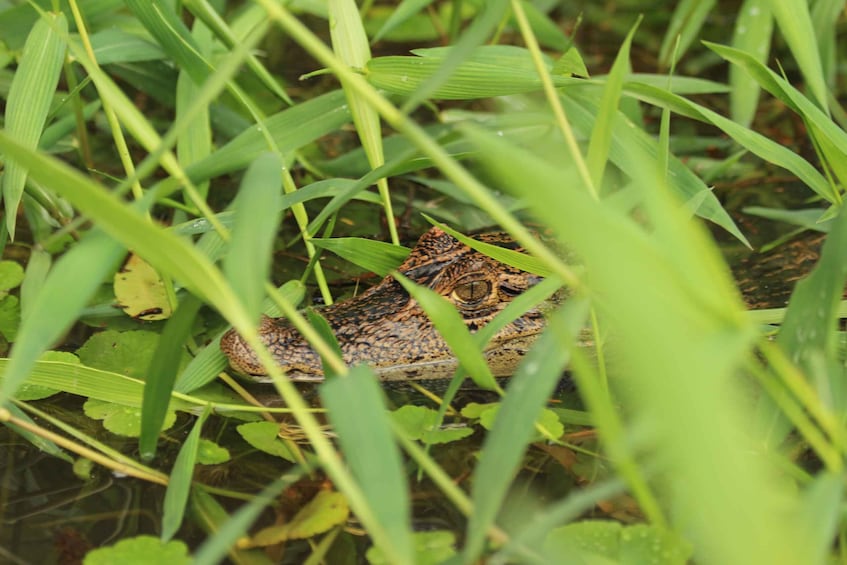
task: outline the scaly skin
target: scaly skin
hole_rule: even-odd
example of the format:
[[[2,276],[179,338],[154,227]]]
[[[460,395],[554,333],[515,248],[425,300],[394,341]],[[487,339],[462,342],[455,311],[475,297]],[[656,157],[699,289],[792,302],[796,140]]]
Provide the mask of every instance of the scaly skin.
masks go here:
[[[392,277],[388,276],[377,285],[358,296],[318,310],[332,329],[341,347],[344,360],[349,364],[366,363],[373,367],[382,380],[402,380],[450,378],[457,365],[455,358],[422,309]],[[472,333],[483,327],[515,297],[540,281],[540,277],[505,265],[473,250],[436,227],[424,234],[398,271],[413,281],[436,291],[454,304]],[[263,317],[259,328],[260,336],[280,366],[293,381],[316,381],[324,379],[320,359],[299,333],[286,320]],[[495,376],[510,376],[517,363],[544,327],[543,313],[534,308],[498,332],[485,349],[485,354]],[[254,353],[235,331],[231,330],[221,338],[221,349],[238,372],[254,376],[259,381],[266,380],[266,371],[258,362]],[[515,244],[505,233],[479,236],[479,240],[515,249]]]

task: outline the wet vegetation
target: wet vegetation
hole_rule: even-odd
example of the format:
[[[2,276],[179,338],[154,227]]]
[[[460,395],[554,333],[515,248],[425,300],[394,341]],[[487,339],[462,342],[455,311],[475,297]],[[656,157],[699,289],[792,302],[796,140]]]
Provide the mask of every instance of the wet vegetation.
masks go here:
[[[427,563],[598,562],[653,563],[822,563],[847,557],[844,515],[847,397],[841,326],[847,261],[847,219],[842,202],[847,175],[847,118],[841,106],[844,68],[843,1],[679,1],[671,10],[645,1],[465,0],[405,1],[41,0],[0,2],[0,67],[3,259],[0,263],[0,443],[0,562],[46,562]],[[482,356],[484,330],[471,335],[451,306],[426,288],[408,286],[462,363],[455,377],[427,389],[382,386],[368,366],[345,367],[321,318],[297,308],[337,301],[379,281],[433,223],[464,233],[507,231],[528,253],[504,259],[547,278],[519,303],[527,310],[561,287],[570,297],[548,314],[547,327],[510,380],[496,381]],[[327,379],[319,385],[296,385],[271,363],[255,332],[261,312],[287,317],[321,354]],[[217,341],[233,326],[265,361],[273,384],[258,385],[231,373]]]

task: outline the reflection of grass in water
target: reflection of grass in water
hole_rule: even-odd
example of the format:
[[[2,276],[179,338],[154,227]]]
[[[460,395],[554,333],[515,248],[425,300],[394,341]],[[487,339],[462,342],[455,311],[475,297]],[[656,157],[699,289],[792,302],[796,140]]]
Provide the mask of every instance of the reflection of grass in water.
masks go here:
[[[776,347],[759,339],[751,318],[745,315],[712,239],[688,216],[688,209],[734,233],[735,225],[704,182],[669,152],[666,122],[655,139],[640,116],[660,109],[713,125],[750,153],[796,176],[831,208],[819,210],[824,220],[837,217],[844,180],[844,133],[817,107],[829,60],[821,67],[817,47],[835,39],[828,31],[808,38],[807,13],[775,16],[812,95],[806,97],[745,52],[713,45],[709,48],[753,80],[731,79],[733,120],[702,102],[727,89],[721,84],[687,78],[698,58],[684,59],[669,92],[667,79],[627,74],[628,42],[606,80],[573,78],[564,71],[580,69],[575,49],[561,62],[533,51],[533,36],[555,55],[569,48],[571,41],[530,6],[512,2],[513,20],[499,17],[507,2],[492,3],[454,43],[458,48],[369,62],[352,3],[335,2],[334,34],[339,59],[366,66],[362,74],[352,72],[280,5],[262,0],[224,20],[238,30],[251,18],[270,22],[339,77],[346,91],[318,95],[326,83],[298,83],[298,104],[286,110],[277,86],[251,53],[263,34],[249,33],[224,47],[199,28],[190,36],[173,13],[127,2],[158,48],[143,45],[151,59],[135,61],[142,48],[136,36],[119,32],[122,15],[106,11],[88,32],[114,31],[94,38],[95,58],[110,57],[104,74],[75,43],[65,89],[71,90],[84,74],[92,80],[62,107],[49,109],[53,78],[37,75],[64,62],[64,28],[41,24],[32,44],[59,46],[21,59],[9,95],[0,146],[7,163],[4,192],[7,211],[17,209],[22,170],[9,165],[18,161],[30,170],[24,207],[34,249],[21,298],[22,320],[0,392],[5,400],[22,381],[142,409],[141,452],[151,451],[176,378],[172,409],[197,414],[209,398],[223,415],[206,422],[202,434],[232,447],[239,472],[249,457],[240,438],[216,435],[229,426],[228,416],[271,418],[220,388],[200,389],[227,366],[215,342],[226,321],[255,343],[254,321],[267,294],[315,342],[338,377],[319,388],[337,439],[330,440],[296,389],[281,379],[278,389],[297,424],[285,434],[288,457],[322,467],[388,562],[407,562],[414,551],[410,496],[435,496],[457,530],[468,562],[496,555],[538,560],[603,537],[606,556],[649,555],[627,543],[638,534],[682,562],[689,543],[698,562],[815,562],[831,548],[843,494],[839,475],[846,446],[840,423],[844,397],[833,324],[842,285],[843,229],[836,218],[819,272],[795,294]],[[367,188],[389,176],[398,204],[397,179],[415,173],[411,218],[424,212],[463,231],[489,221],[508,231],[577,296],[550,319],[550,328],[506,389],[496,420],[485,423],[482,407],[443,415],[447,425],[489,426],[481,441],[424,448],[398,432],[368,369],[347,370],[294,309],[303,287],[286,285],[280,293],[265,285],[281,206],[286,245],[295,231],[309,238],[381,233],[379,197],[363,197]],[[36,359],[78,320],[92,314],[114,330],[136,329],[137,323],[108,313],[109,291],[99,292],[120,264],[126,246],[156,267],[173,302],[184,305],[188,291],[211,307],[195,315],[180,307],[162,331],[152,368],[137,363],[146,385],[121,372]],[[155,459],[149,467],[104,446],[73,424],[54,423],[69,440],[63,447],[156,481],[171,472],[164,531],[172,532],[186,500],[201,524],[225,524],[203,551],[224,551],[250,526],[196,482],[188,498],[195,453],[186,447],[177,463]],[[759,87],[803,119],[827,174],[768,136],[746,129],[744,98],[758,100]],[[574,447],[547,446],[524,453],[526,444],[556,427],[535,421],[568,362],[589,412],[557,412]],[[111,182],[31,149],[61,152],[76,138],[85,167],[132,178],[128,160],[115,172],[112,146],[121,146],[121,132],[153,158],[134,162],[141,182]],[[423,292],[420,298],[477,383],[489,377],[471,338],[448,308]],[[428,107],[407,116],[367,83],[368,77],[387,90],[420,86],[451,101],[449,120],[435,126]],[[681,2],[660,52],[668,62],[675,34],[694,47],[710,11]],[[621,517],[628,501],[653,529],[622,530],[579,520],[598,500],[610,516]],[[220,176],[246,170],[233,213],[219,218],[204,210],[207,191],[220,212],[229,200],[214,193]],[[523,226],[529,218],[550,229],[557,244],[580,255],[586,271],[576,271]],[[314,142],[338,133],[352,104],[369,156],[344,144]],[[95,100],[120,121],[114,137],[74,121]],[[791,430],[796,441],[815,454],[823,470],[813,474],[778,450]],[[745,20],[747,34],[733,44],[761,56],[749,36],[766,45],[772,31],[769,20]],[[656,51],[665,23],[658,14],[647,14],[635,43]],[[468,98],[539,90],[539,75],[561,90],[466,105]],[[437,30],[460,29],[446,2],[413,17],[444,18]],[[734,181],[736,156],[714,162],[706,177]],[[484,42],[496,28],[500,37],[531,48],[466,50]],[[534,484],[548,483],[543,493],[513,486],[513,476],[530,477],[537,466],[545,468]],[[314,552],[342,551],[351,538],[315,538]],[[586,324],[592,328],[593,357],[571,347]],[[327,288],[316,260],[294,275]],[[398,443],[427,479],[422,489],[397,449]],[[176,76],[161,56],[186,73],[173,110]],[[817,5],[810,16],[820,29],[835,29]],[[177,141],[179,160],[163,152],[154,124],[169,146]],[[54,265],[41,248],[57,253],[70,234],[75,238]],[[99,183],[133,194],[134,205],[103,190]],[[599,442],[579,436],[587,418],[596,428]],[[586,9],[585,30],[599,30],[593,6]],[[433,542],[442,557],[453,551],[450,538]],[[625,31],[631,22],[603,15],[612,28]],[[577,491],[560,488],[575,477],[590,485]],[[169,177],[154,185],[148,175],[160,166]],[[176,226],[172,231],[146,218],[145,211]],[[807,226],[810,213],[782,217]],[[267,502],[257,498],[244,512],[259,512]],[[185,418],[178,441],[191,447]],[[2,414],[25,426],[22,413]],[[32,442],[45,429],[30,424]],[[55,451],[56,436],[40,448]],[[402,135],[381,139],[388,127]],[[105,73],[121,76],[120,89]],[[253,162],[265,151],[282,153]],[[316,253],[309,241],[303,257]]]

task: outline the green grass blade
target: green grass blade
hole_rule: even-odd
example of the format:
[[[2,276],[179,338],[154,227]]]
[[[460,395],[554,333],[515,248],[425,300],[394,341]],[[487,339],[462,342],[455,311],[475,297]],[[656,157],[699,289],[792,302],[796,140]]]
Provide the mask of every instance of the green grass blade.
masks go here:
[[[537,344],[529,352],[511,381],[494,424],[484,443],[472,485],[472,498],[474,509],[468,524],[463,559],[467,564],[479,559],[488,530],[492,526],[520,464],[521,458],[534,433],[534,424],[560,378],[569,357],[567,344],[575,342],[587,318],[588,304],[583,300],[571,300],[558,312],[550,317],[547,328]]]
[[[232,49],[239,40],[231,28],[210,3],[205,0],[189,0],[183,3],[192,14],[203,22],[227,48]],[[262,84],[287,104],[293,105],[293,101],[257,58],[251,53],[246,60],[247,65]]]
[[[770,47],[773,30],[773,18],[770,7],[770,0],[745,0],[738,11],[732,42],[734,48],[748,53],[755,57],[759,62],[764,63],[770,52]],[[743,126],[748,127],[752,121],[759,102],[760,86],[755,80],[733,64],[729,69],[730,97],[730,114],[733,120]]]
[[[187,168],[186,172],[190,178],[196,181],[214,177],[246,167],[258,153],[268,150],[265,134],[271,136],[279,151],[283,154],[296,150],[308,143],[339,128],[350,121],[350,117],[343,91],[337,90],[314,98],[283,111],[266,119],[261,127],[257,125],[248,129],[205,159]]]
[[[776,479],[775,454],[753,455],[759,439],[741,430],[751,430],[750,414],[743,400],[749,394],[732,380],[756,332],[742,314],[740,301],[718,252],[704,231],[693,225],[667,196],[653,159],[643,156],[641,173],[634,177],[643,190],[650,231],[646,231],[631,218],[588,197],[583,187],[573,187],[573,172],[561,162],[549,163],[495,135],[473,132],[486,165],[507,190],[521,192],[537,215],[559,232],[560,238],[585,260],[597,308],[609,319],[611,333],[628,337],[614,343],[615,366],[626,368],[625,376],[613,373],[622,397],[637,414],[631,424],[662,432],[650,435],[651,450],[663,467],[661,489],[680,481],[668,491],[669,516],[684,527],[696,553],[708,561],[727,563],[774,562],[803,562],[807,539],[798,533],[788,510],[797,508],[798,497],[787,495]],[[518,171],[508,164],[518,158],[523,165]],[[631,288],[639,288],[639,300],[632,300]],[[704,458],[713,463],[704,467]]]
[[[663,39],[659,54],[660,63],[665,67],[671,66],[671,57],[677,49],[676,57],[681,57],[699,34],[707,16],[716,4],[716,0],[682,0],[676,6],[667,31]],[[679,39],[678,48],[676,48],[678,39]]]
[[[126,0],[126,5],[133,13],[166,53],[199,84],[203,82],[210,73],[212,65],[201,55],[200,50],[184,23],[174,11],[171,4],[157,0]]]
[[[493,32],[498,24],[508,13],[509,0],[489,0],[481,5],[481,12],[459,36],[457,40],[451,47],[448,55],[426,80],[415,87],[411,95],[402,108],[404,113],[409,114],[423,101],[433,96],[436,91],[456,80],[456,72],[463,63],[478,47],[482,45]]]
[[[388,34],[398,26],[402,24],[415,14],[432,4],[433,0],[402,0],[398,6],[392,10],[391,14],[373,37],[372,42],[375,43]]]
[[[828,91],[818,48],[817,34],[813,26],[809,10],[809,3],[805,0],[782,0],[769,3],[774,17],[800,69],[817,104],[822,110],[827,111],[828,107]]]
[[[166,324],[147,372],[142,402],[141,429],[139,440],[139,449],[142,459],[149,460],[155,456],[157,440],[166,416],[176,377],[182,361],[186,343],[196,320],[197,313],[202,304],[194,297],[190,295],[185,297]]]
[[[27,374],[28,378],[25,386],[32,384],[85,397],[133,407],[141,407],[144,383],[140,380],[117,373],[91,368],[78,363],[71,363],[52,361],[36,361],[31,366]],[[10,372],[15,362],[14,358],[0,360],[0,382],[5,386],[10,376]],[[171,399],[171,409],[188,410],[204,402],[194,399],[195,403],[189,403],[185,397]]]
[[[602,187],[602,180],[612,142],[613,122],[618,116],[618,110],[625,74],[629,68],[629,59],[631,43],[640,19],[630,31],[619,50],[609,74],[606,83],[589,140],[586,162],[594,187],[599,191]]]
[[[18,388],[29,376],[35,362],[76,320],[82,310],[107,276],[116,270],[125,252],[123,246],[105,233],[95,232],[90,234],[57,261],[36,295],[32,296],[27,315],[22,321],[0,389],[0,404],[13,395]]]
[[[396,279],[425,312],[438,332],[444,339],[464,369],[473,380],[477,386],[486,390],[498,390],[499,388],[487,363],[479,348],[468,348],[467,343],[473,343],[473,338],[461,316],[455,308],[446,298],[429,288],[418,285],[399,273],[393,273]]]
[[[632,84],[627,87],[628,92],[643,100],[660,107],[668,107],[676,113],[711,123],[726,133],[735,141],[761,158],[787,170],[794,174],[816,193],[830,201],[834,198],[832,188],[823,176],[807,161],[786,147],[723,116],[707,108],[675,95],[664,90],[641,84]]]
[[[193,427],[180,449],[171,472],[163,504],[162,528],[160,539],[164,542],[171,540],[181,526],[190,492],[199,445],[201,431],[209,413],[208,408],[195,422]]]
[[[264,296],[264,286],[269,277],[271,265],[273,245],[281,216],[282,172],[283,164],[278,154],[265,153],[257,157],[248,169],[242,181],[238,195],[234,203],[235,215],[231,242],[223,265],[224,271],[234,291],[243,301],[251,318],[258,320]]]
[[[158,270],[176,278],[196,295],[216,306],[222,314],[242,328],[249,327],[249,322],[237,298],[220,273],[209,260],[188,243],[167,230],[153,224],[135,209],[127,207],[118,197],[105,191],[86,177],[57,160],[37,154],[21,146],[0,132],[0,148],[11,158],[19,161],[30,168],[32,177],[63,196],[81,211],[97,222],[101,229],[123,244],[133,249]]]
[[[746,239],[709,187],[677,158],[670,156],[668,167],[669,173],[668,178],[673,180],[671,187],[682,201],[689,203],[692,212],[717,224],[746,244]],[[623,115],[619,114],[612,137],[612,146],[608,157],[616,166],[630,176],[640,165],[645,153],[653,160],[659,155],[660,149],[656,140],[637,127],[632,127]],[[574,129],[587,136],[591,129],[596,110],[594,99],[586,93],[572,92],[563,98],[563,103]],[[671,97],[676,96],[663,89],[655,89],[646,85],[631,85],[632,89],[646,89]],[[794,155],[796,159],[808,165],[805,161]]]
[[[330,17],[330,33],[334,51],[340,60],[353,69],[363,70],[371,58],[371,52],[355,0],[329,0],[328,8]],[[358,135],[372,168],[377,168],[385,163],[382,141],[382,134],[379,114],[369,102],[368,97],[358,93],[342,80],[342,84],[349,104],[351,113]],[[383,178],[378,180],[378,189],[381,196],[392,243],[400,245],[387,181]]]
[[[294,468],[289,470],[253,497],[250,501],[230,515],[210,494],[203,490],[196,489],[192,492],[191,503],[193,512],[206,529],[213,532],[196,551],[193,556],[193,564],[198,565],[216,565],[226,560],[227,556],[231,554],[239,539],[243,537],[252,523],[257,519],[262,511],[277,500],[281,492],[295,483],[305,474],[300,468]],[[256,563],[265,564],[268,559],[256,559]]]
[[[808,277],[798,282],[792,295],[776,341],[789,357],[810,377],[815,374],[822,363],[834,368],[827,371],[829,382],[816,383],[817,389],[831,391],[826,395],[831,398],[841,398],[843,371],[833,369],[840,366],[838,329],[839,311],[847,275],[843,259],[847,251],[847,210],[843,204],[840,212],[832,225],[817,265]],[[775,445],[781,442],[789,430],[788,422],[777,410],[773,400],[766,396],[760,398],[758,410],[762,422],[767,422],[768,441]],[[838,437],[844,435],[829,411],[833,408],[845,410],[845,406],[830,406],[815,394],[812,398],[805,398],[805,410],[818,417],[821,425],[831,436]]]
[[[27,148],[35,149],[45,124],[64,60],[66,48],[63,35],[67,33],[67,22],[63,13],[45,13],[31,29],[17,70],[14,75],[5,108],[5,133]],[[12,161],[6,163],[2,187],[6,216],[6,225],[10,236],[14,237],[18,208],[23,192],[27,176],[27,168],[20,163]]]
[[[391,433],[392,426],[383,402],[383,393],[373,372],[365,366],[358,366],[351,369],[348,375],[326,381],[320,388],[321,399],[336,433],[351,472],[361,487],[375,519],[369,530],[374,542],[393,563],[412,563],[413,559],[408,488],[400,453]]]
[[[393,270],[397,268],[408,255],[410,251],[408,248],[387,243],[363,238],[313,238],[312,242],[318,247],[333,252],[346,260],[380,276],[386,276]]]

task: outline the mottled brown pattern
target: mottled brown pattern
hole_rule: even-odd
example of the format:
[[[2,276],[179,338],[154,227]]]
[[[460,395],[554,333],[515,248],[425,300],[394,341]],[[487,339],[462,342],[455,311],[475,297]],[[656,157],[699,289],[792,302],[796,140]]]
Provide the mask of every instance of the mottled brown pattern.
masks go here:
[[[752,309],[781,308],[786,306],[797,281],[809,274],[819,258],[821,246],[825,237],[822,233],[815,235],[806,235],[785,243],[770,251],[752,253],[734,265],[732,269],[746,304]]]
[[[419,306],[392,277],[388,276],[377,285],[360,295],[319,310],[334,331],[347,363],[369,363],[383,380],[429,379],[452,376],[456,362],[448,347]],[[541,280],[536,276],[507,266],[473,250],[436,227],[425,233],[398,270],[413,281],[435,290],[454,304],[472,332],[485,325],[515,297]],[[293,380],[310,381],[323,379],[320,359],[298,332],[285,320],[263,317],[259,329],[263,342],[268,346],[277,362]],[[509,376],[519,360],[543,328],[543,314],[538,310],[532,310],[501,330],[488,345],[485,353],[495,376]],[[221,348],[237,371],[262,379],[267,373],[237,333],[231,330],[221,338]],[[476,239],[515,249],[514,242],[504,234],[484,234]]]

